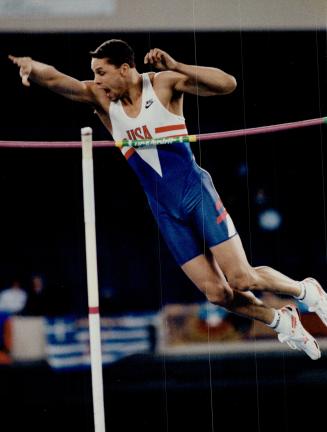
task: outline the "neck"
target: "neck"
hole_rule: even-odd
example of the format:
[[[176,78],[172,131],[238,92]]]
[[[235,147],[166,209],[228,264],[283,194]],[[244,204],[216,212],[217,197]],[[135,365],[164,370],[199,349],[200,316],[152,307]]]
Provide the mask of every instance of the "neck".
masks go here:
[[[141,74],[139,74],[137,70],[134,68],[131,72],[131,75],[129,83],[125,93],[122,98],[122,102],[126,104],[132,104],[141,96],[143,88],[143,82]]]

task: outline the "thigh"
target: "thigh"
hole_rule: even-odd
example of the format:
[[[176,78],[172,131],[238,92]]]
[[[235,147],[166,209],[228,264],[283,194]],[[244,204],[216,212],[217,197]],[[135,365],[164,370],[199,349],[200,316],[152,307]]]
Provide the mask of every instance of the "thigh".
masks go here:
[[[226,285],[226,280],[223,273],[213,258],[214,257],[208,257],[202,254],[181,265],[181,268],[188,277],[201,291],[205,292],[204,287],[210,285],[217,285],[222,286]]]
[[[237,235],[224,242],[210,248],[211,251],[223,273],[225,274],[228,280],[232,275],[239,273],[250,272],[252,268],[249,263],[246,256],[240,237]]]
[[[157,221],[160,231],[168,247],[178,264],[181,266],[196,257],[204,253],[204,249],[203,242],[193,226],[187,221],[178,218],[164,211],[160,211],[155,217]]]

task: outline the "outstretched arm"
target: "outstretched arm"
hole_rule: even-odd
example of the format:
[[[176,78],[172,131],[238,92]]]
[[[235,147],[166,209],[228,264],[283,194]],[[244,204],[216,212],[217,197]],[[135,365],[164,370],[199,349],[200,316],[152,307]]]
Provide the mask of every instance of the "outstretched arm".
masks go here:
[[[75,101],[88,103],[92,104],[96,103],[94,92],[92,91],[90,82],[82,82],[76,79],[62,73],[52,66],[32,60],[30,57],[15,57],[10,54],[9,59],[19,67],[19,72],[22,80],[22,84],[26,86],[30,86],[30,80],[53,91],[65,97]]]
[[[234,91],[237,85],[234,77],[217,68],[188,65],[175,61],[168,53],[156,48],[149,51],[144,58],[144,63],[149,63],[155,65],[153,66],[160,70],[168,70],[173,72],[170,77],[173,88],[178,92],[185,92],[202,96],[221,95],[230,93]]]

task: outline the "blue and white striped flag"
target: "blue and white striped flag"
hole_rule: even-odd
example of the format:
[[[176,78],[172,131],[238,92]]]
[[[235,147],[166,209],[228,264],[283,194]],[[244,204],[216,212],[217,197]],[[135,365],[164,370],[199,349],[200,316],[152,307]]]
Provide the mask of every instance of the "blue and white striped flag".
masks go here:
[[[78,368],[90,366],[89,326],[87,318],[67,317],[46,318],[46,337],[47,343],[46,350],[47,360],[51,367],[58,369]],[[148,313],[144,314],[133,314],[108,318],[101,318],[102,360],[105,365],[116,361],[126,356],[137,353],[145,353],[150,352],[152,347],[151,334],[151,328],[154,324],[156,317],[156,313]]]

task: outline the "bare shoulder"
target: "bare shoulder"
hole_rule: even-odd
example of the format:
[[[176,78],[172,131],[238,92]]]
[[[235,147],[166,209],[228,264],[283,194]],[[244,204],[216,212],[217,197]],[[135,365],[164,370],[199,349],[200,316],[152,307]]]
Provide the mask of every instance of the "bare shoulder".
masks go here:
[[[182,99],[183,92],[177,91],[176,88],[176,83],[185,76],[177,72],[171,71],[161,71],[154,74],[152,81],[153,88],[156,93],[163,104],[166,106],[168,102],[170,103],[174,101],[178,102],[179,104]],[[180,111],[180,106],[177,110]]]
[[[181,74],[171,71],[161,71],[161,72],[149,74],[152,85],[155,92],[161,103],[166,109],[174,114],[179,115],[183,115],[183,93],[175,90],[176,83],[181,76]]]
[[[178,72],[170,71],[160,71],[162,72],[155,73],[151,73],[152,75],[152,79],[150,75],[150,78],[154,87],[156,86],[165,87],[173,89],[176,83],[183,75]]]

